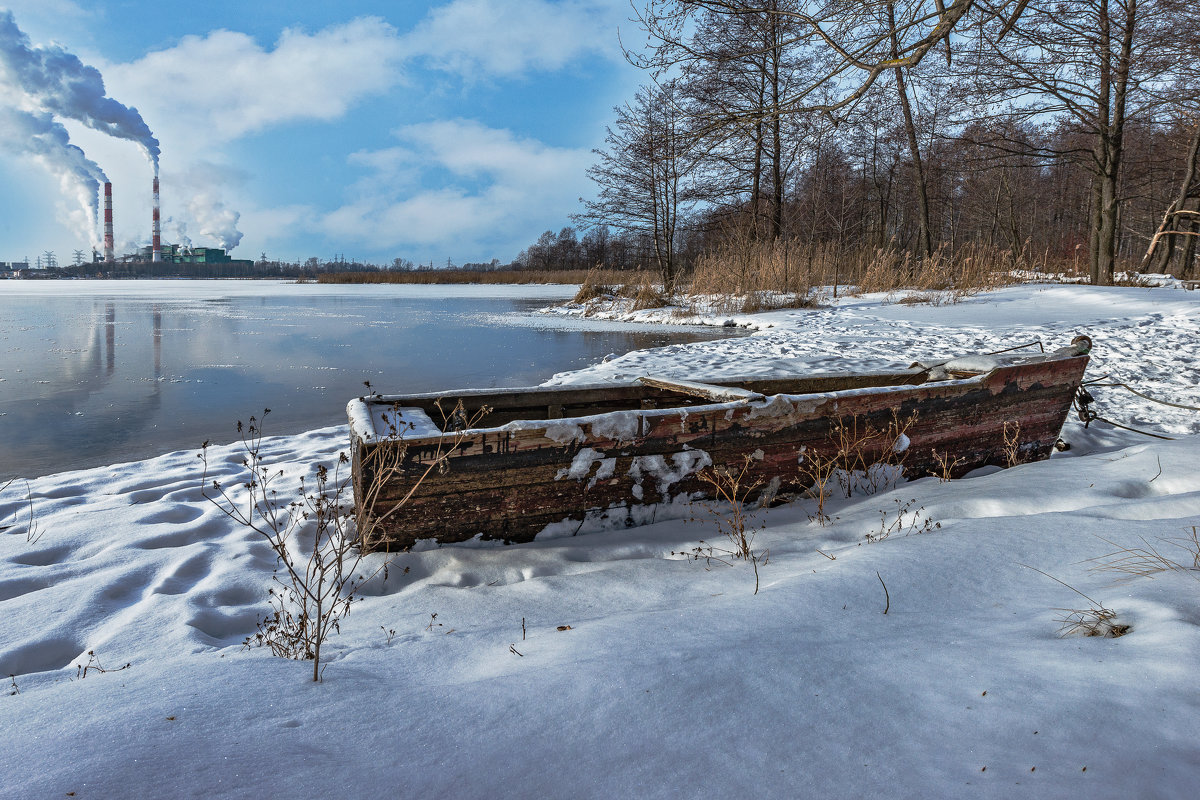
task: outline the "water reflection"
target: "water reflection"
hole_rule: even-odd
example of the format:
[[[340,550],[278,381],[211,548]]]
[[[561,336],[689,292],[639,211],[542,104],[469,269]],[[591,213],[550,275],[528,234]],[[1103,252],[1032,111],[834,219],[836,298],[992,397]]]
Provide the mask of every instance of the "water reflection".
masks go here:
[[[537,384],[555,373],[592,363],[611,353],[727,335],[729,331],[671,328],[588,329],[577,323],[515,316],[544,304],[544,300],[464,297],[426,298],[356,295],[311,297],[300,295],[185,300],[54,296],[30,298],[0,296],[0,477],[30,476],[145,457],[175,449],[197,447],[202,440],[230,441],[236,421],[272,408],[268,433],[290,433],[344,422],[345,401],[363,392],[364,380],[383,392],[416,392],[468,386],[492,387]]]

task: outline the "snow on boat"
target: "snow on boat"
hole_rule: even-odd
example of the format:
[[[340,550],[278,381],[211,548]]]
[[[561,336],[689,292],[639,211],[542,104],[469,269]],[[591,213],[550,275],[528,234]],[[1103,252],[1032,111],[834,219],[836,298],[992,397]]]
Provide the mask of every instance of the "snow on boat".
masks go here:
[[[626,527],[687,513],[690,501],[707,497],[713,488],[699,473],[709,466],[748,467],[746,481],[760,481],[766,499],[809,489],[812,471],[803,464],[846,462],[847,431],[852,431],[858,464],[897,463],[908,478],[934,474],[957,477],[984,465],[1005,466],[1047,458],[1055,446],[1088,362],[1091,340],[1081,335],[1068,346],[1049,354],[972,356],[894,371],[704,381],[643,378],[632,384],[450,391],[404,396],[372,395],[351,400],[347,408],[351,430],[358,530],[369,534],[365,549],[405,549],[426,538],[449,544],[478,538],[520,542],[605,528]]]

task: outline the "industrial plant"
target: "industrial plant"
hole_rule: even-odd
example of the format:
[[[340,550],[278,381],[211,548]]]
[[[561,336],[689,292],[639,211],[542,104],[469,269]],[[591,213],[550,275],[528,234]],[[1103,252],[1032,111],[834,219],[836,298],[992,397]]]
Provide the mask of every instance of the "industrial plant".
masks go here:
[[[103,253],[93,250],[92,266],[108,267],[107,271],[126,272],[116,267],[119,265],[223,265],[232,270],[254,266],[250,260],[233,260],[224,249],[173,244],[163,245],[161,239],[160,185],[158,175],[153,178],[152,243],[130,254],[115,255],[112,191],[112,183],[105,181],[103,189],[104,195],[103,216],[104,221],[103,240]],[[163,269],[146,271],[139,270],[142,274],[175,275],[188,271],[190,277],[201,276],[201,270],[189,270]]]

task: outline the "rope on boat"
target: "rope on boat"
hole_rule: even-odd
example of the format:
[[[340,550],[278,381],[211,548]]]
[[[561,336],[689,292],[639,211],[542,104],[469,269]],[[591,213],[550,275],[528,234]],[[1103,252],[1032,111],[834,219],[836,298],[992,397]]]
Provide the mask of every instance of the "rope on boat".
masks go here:
[[[1086,382],[1085,385],[1105,387],[1120,387],[1140,397],[1149,401],[1168,406],[1187,410],[1200,411],[1200,407],[1172,402],[1153,397],[1137,390],[1125,383],[1120,381],[1114,381],[1106,383],[1099,382],[1108,380],[1108,376]]]
[[[1087,389],[1086,385],[1111,386],[1122,386],[1139,395],[1155,402],[1187,409],[1192,409],[1192,407],[1156,400],[1136,391],[1122,383],[1099,383],[1102,379],[1106,381],[1107,377],[1087,382],[1079,387],[1072,402],[1079,418],[1084,424],[1085,430],[1089,425],[1091,421],[1097,420],[1118,428],[1159,439],[1166,440],[1174,440],[1174,437],[1138,429],[1116,422],[1101,416],[1090,407],[1096,401]]]
[[[1045,353],[1044,345],[1040,339],[1023,344],[1000,350],[990,352],[985,355],[994,355],[1001,354],[1031,347],[1036,345],[1042,353]]]
[[[1133,432],[1159,439],[1173,441],[1175,438],[1164,435],[1137,429],[1121,424],[1100,416],[1096,415],[1094,419],[1104,422],[1112,426]]]
[[[1039,347],[1040,352],[1045,353],[1045,347],[1040,339],[1004,349],[989,352],[982,355],[996,355],[1010,352],[1035,346]],[[952,361],[957,360],[960,356],[956,356],[944,361],[924,366],[920,374],[927,375],[937,368],[944,366]],[[912,364],[913,367],[920,366],[919,362]]]

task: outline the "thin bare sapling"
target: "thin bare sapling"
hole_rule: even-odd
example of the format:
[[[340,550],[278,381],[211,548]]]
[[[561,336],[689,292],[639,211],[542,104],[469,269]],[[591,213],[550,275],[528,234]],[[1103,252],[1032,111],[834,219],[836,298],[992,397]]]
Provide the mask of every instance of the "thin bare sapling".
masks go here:
[[[258,623],[258,632],[244,641],[245,646],[266,646],[278,657],[313,660],[313,681],[320,681],[322,648],[328,637],[340,631],[341,621],[348,615],[361,586],[375,576],[386,572],[393,557],[384,550],[382,559],[365,562],[365,543],[374,542],[379,518],[355,514],[353,481],[346,452],[339,453],[334,465],[314,464],[311,475],[300,475],[297,485],[288,486],[286,470],[265,463],[263,451],[263,422],[270,409],[260,418],[251,417],[248,426],[239,421],[237,427],[243,450],[241,483],[229,487],[209,477],[208,442],[204,443],[200,457],[203,461],[202,494],[231,520],[258,533],[278,557],[268,598],[272,611]],[[390,477],[404,456],[404,447],[394,448],[386,463],[376,464],[374,481],[364,489],[367,496],[378,495],[381,482]],[[411,492],[435,469],[445,469],[445,462],[462,434],[442,448],[414,480]],[[387,436],[403,437],[403,426],[393,424]],[[478,414],[467,422],[476,422]]]

